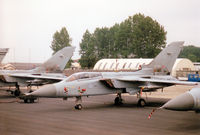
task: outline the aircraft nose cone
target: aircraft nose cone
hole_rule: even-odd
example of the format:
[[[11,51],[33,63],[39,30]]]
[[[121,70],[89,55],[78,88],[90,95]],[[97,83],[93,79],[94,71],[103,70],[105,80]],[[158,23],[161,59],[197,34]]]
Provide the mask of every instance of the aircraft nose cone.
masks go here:
[[[188,93],[184,93],[178,96],[173,99],[172,99],[163,105],[161,108],[172,110],[182,111],[191,110],[194,106],[194,100],[192,96],[193,95],[191,95]]]
[[[29,94],[30,95],[38,97],[55,97],[56,95],[56,87],[54,85],[50,84],[51,85],[47,85],[43,86],[37,90]]]

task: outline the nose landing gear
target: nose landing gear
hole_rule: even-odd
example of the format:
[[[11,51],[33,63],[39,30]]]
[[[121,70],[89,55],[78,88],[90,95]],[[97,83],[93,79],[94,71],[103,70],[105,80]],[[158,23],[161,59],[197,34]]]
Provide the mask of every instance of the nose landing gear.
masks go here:
[[[76,105],[74,107],[75,109],[80,110],[83,108],[81,104],[82,103],[82,99],[81,96],[77,96],[79,97],[76,97],[76,102],[75,100]]]
[[[80,110],[82,109],[82,105],[81,104],[77,104],[76,106],[75,104],[75,109]]]

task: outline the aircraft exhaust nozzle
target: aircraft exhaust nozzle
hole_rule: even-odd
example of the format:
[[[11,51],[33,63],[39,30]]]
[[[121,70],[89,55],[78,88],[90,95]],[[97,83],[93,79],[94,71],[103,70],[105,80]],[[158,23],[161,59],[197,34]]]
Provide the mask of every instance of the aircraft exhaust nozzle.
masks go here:
[[[40,88],[37,90],[33,92],[28,94],[27,96],[43,97],[55,97],[56,95],[56,87],[52,84],[48,84],[50,85],[45,85]]]
[[[170,110],[183,111],[192,110],[194,106],[194,100],[192,96],[192,95],[187,92],[185,93],[184,93],[178,96],[173,99],[170,100],[161,107],[162,108]]]

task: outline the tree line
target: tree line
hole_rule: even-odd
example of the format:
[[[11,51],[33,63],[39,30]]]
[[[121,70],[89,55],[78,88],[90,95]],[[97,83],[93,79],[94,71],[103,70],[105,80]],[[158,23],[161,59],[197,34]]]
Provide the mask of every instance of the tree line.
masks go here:
[[[193,62],[200,62],[200,47],[196,47],[192,45],[188,45],[190,46],[184,46],[184,47],[179,56],[179,58],[187,58],[191,60]]]
[[[167,33],[164,29],[164,27],[160,25],[157,21],[148,16],[144,16],[143,14],[138,14],[129,17],[118,25],[117,22],[114,26],[108,27],[96,28],[92,34],[87,29],[83,36],[80,46],[81,50],[80,51],[81,56],[80,63],[82,67],[86,67],[90,68],[94,66],[97,61],[103,58],[153,58],[165,47],[166,43],[166,33]]]
[[[153,58],[165,47],[166,43],[166,36],[167,32],[164,29],[164,27],[150,17],[139,13],[129,17],[120,23],[117,23],[111,27],[96,28],[92,34],[87,29],[84,33],[80,44],[80,53],[81,57],[79,61],[83,68],[92,68],[99,59],[106,58]],[[71,46],[71,42],[72,40],[69,35],[67,30],[64,26],[60,31],[56,31],[53,36],[53,40],[50,47],[51,47],[54,53],[63,48],[67,46]],[[178,57],[184,58],[188,58],[192,61],[200,62],[200,48],[192,46],[186,46]],[[70,63],[67,65],[70,66]]]

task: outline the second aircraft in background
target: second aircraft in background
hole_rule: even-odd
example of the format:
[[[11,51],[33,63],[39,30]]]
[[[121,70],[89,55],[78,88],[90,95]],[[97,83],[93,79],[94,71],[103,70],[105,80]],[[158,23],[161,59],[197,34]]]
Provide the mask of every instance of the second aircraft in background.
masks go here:
[[[40,66],[32,70],[0,70],[0,86],[2,87],[15,86],[16,88],[16,90],[10,92],[12,93],[16,96],[19,96],[21,92],[20,91],[20,86],[24,87],[29,86],[36,86],[41,85],[58,82],[66,78],[62,73],[57,73],[58,71],[62,72],[64,69],[66,65],[66,64],[72,56],[74,51],[75,47],[66,47],[61,50],[57,52],[49,59]],[[32,103],[35,100],[31,100]]]

